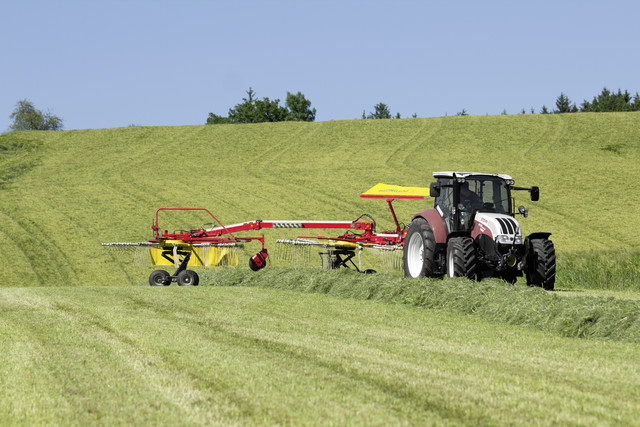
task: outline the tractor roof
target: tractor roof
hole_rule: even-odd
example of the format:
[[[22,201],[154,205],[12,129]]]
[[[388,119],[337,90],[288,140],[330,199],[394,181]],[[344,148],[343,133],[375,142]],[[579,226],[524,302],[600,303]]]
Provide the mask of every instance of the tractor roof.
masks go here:
[[[469,176],[489,176],[498,177],[504,180],[509,180],[513,181],[513,179],[510,175],[504,174],[494,174],[471,172],[447,171],[442,171],[438,172],[433,172],[433,176],[436,178],[453,178],[454,173],[458,177],[466,178]]]

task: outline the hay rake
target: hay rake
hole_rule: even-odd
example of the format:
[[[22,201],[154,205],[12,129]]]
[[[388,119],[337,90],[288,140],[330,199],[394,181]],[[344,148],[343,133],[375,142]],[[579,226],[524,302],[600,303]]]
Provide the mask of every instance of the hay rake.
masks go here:
[[[361,273],[374,273],[373,269],[363,269],[361,255],[363,249],[369,249],[381,256],[383,268],[401,268],[401,256],[406,230],[398,222],[392,203],[395,199],[423,199],[428,189],[413,187],[403,187],[379,184],[361,195],[362,198],[380,198],[386,200],[396,226],[395,230],[377,234],[375,220],[366,213],[351,221],[273,220],[258,220],[228,225],[224,225],[206,208],[161,208],[156,211],[152,228],[154,237],[147,242],[129,243],[115,242],[102,244],[106,249],[118,251],[135,250],[134,262],[141,263],[145,257],[154,265],[176,267],[173,275],[163,269],[155,270],[149,277],[149,284],[153,286],[165,286],[175,282],[179,285],[197,285],[199,281],[197,273],[188,267],[200,267],[209,268],[223,266],[235,267],[239,265],[242,251],[245,245],[255,241],[261,243],[261,249],[249,258],[248,265],[254,272],[264,268],[269,255],[265,245],[264,235],[244,236],[236,235],[242,232],[255,232],[265,229],[309,229],[346,230],[338,237],[320,236],[299,236],[295,239],[277,239],[276,244],[276,258],[286,261],[291,261],[292,265],[310,264],[314,250],[319,256],[323,269],[351,268]],[[208,214],[213,220],[210,227],[203,226],[187,230],[160,232],[159,216],[162,211],[199,211]],[[358,264],[354,260],[357,256]]]

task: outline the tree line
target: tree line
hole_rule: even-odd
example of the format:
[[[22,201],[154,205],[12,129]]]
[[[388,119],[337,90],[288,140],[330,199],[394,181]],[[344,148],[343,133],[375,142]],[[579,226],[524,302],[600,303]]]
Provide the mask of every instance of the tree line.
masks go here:
[[[637,91],[633,97],[627,89],[623,92],[619,89],[617,93],[611,92],[605,87],[600,94],[594,96],[592,101],[584,100],[579,107],[574,103],[562,92],[555,101],[556,109],[552,112],[557,113],[592,112],[617,112],[640,111],[640,96]],[[543,106],[543,114],[548,112],[546,106]]]
[[[256,92],[250,87],[245,98],[240,103],[229,109],[227,117],[209,113],[205,124],[234,124],[291,121],[314,121],[316,116],[316,109],[311,107],[311,102],[301,92],[293,93],[287,92],[284,106],[280,105],[280,99],[271,100],[267,97],[260,99],[256,99]],[[539,114],[590,112],[619,112],[640,111],[640,95],[637,91],[633,97],[628,90],[613,92],[605,88],[590,101],[584,100],[579,106],[562,92],[555,100],[555,109],[551,110],[544,104]],[[12,121],[9,130],[59,130],[63,128],[63,119],[49,112],[45,113],[35,108],[34,104],[26,99],[18,101],[14,110],[9,117]],[[381,102],[374,106],[374,111],[367,114],[363,110],[361,119],[382,119],[401,118],[400,113],[392,114],[388,105]],[[463,116],[468,115],[467,109],[463,109],[456,115]],[[521,114],[526,114],[526,110],[522,108]],[[530,112],[535,115],[535,110],[531,108]],[[506,109],[501,114],[507,114]],[[413,114],[413,118],[418,116]]]
[[[316,109],[311,107],[311,102],[300,92],[293,94],[288,91],[284,107],[279,105],[280,99],[271,100],[267,97],[260,100],[255,98],[256,92],[250,87],[247,93],[248,97],[234,107],[229,109],[227,117],[221,116],[210,112],[205,124],[239,124],[290,121],[315,121]]]

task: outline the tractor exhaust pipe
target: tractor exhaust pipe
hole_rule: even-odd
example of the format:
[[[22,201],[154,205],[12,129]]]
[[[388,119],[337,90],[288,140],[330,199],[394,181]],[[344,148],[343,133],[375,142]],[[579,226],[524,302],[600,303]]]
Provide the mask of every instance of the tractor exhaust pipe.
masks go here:
[[[258,271],[266,266],[266,260],[268,256],[267,248],[263,248],[263,249],[249,259],[249,266],[252,271]]]

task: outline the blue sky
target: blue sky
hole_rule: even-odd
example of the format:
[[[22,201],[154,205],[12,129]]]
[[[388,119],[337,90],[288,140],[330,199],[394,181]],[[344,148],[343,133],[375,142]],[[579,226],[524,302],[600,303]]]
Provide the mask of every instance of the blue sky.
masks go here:
[[[0,39],[2,43],[0,74],[0,132],[7,130],[16,101],[27,98],[38,108],[62,117],[66,129],[105,128],[139,125],[203,125],[209,112],[224,115],[253,88],[259,98],[280,99],[283,105],[287,92],[302,92],[317,110],[316,121],[356,119],[382,101],[403,117],[428,117],[454,115],[463,109],[472,115],[529,112],[531,108],[552,107],[561,91],[578,104],[606,88],[640,91],[640,61],[637,26],[640,18],[640,1],[543,0],[531,1],[345,1],[244,1],[64,1],[0,0]]]

